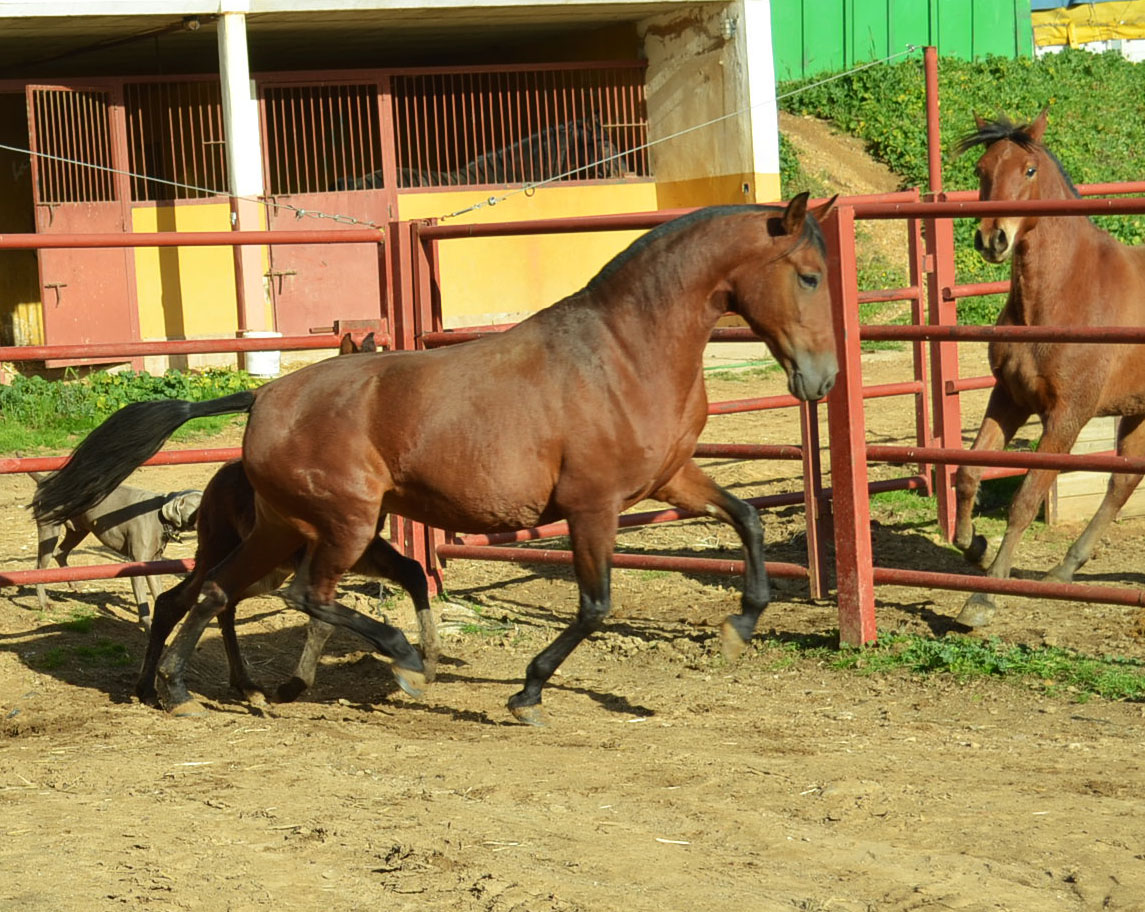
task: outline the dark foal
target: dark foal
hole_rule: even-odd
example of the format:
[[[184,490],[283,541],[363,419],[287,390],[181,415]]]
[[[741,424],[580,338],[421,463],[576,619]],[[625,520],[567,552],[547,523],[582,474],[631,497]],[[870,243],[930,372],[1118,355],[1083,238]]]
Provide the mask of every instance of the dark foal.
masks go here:
[[[832,389],[837,369],[824,240],[817,223],[833,203],[811,214],[804,193],[785,207],[725,206],[698,210],[650,231],[612,259],[583,289],[504,332],[445,349],[326,360],[247,392],[204,403],[168,401],[128,405],[89,435],[64,469],[39,489],[34,508],[41,519],[78,509],[154,452],[179,425],[199,415],[250,411],[242,461],[255,494],[255,525],[238,548],[206,575],[200,597],[160,663],[174,698],[186,694],[180,675],[204,625],[241,592],[306,549],[285,600],[311,616],[360,632],[390,661],[401,686],[414,693],[425,684],[423,660],[400,631],[335,603],[335,585],[377,538],[378,516],[390,512],[454,532],[498,532],[567,518],[581,603],[575,621],[528,665],[523,689],[508,700],[518,720],[540,724],[542,689],[554,671],[582,640],[600,627],[610,608],[609,580],[618,513],[648,496],[729,522],[743,540],[746,567],[741,610],[722,627],[723,648],[733,657],[743,650],[770,598],[758,512],[708,479],[690,457],[708,415],[701,362],[711,331],[726,310],[737,312],[766,343],[787,373],[789,390],[801,399],[817,399]]]
[[[1012,287],[997,325],[1134,326],[1145,324],[1145,248],[1125,246],[1083,216],[1012,216],[983,218],[975,238],[975,247],[989,263],[1011,262]],[[1027,343],[997,340],[989,345],[989,359],[997,381],[972,449],[1002,449],[1034,413],[1044,425],[1037,452],[1069,453],[1083,426],[1094,416],[1121,416],[1116,449],[1121,456],[1145,456],[1145,354],[1141,346],[1094,343]],[[1045,110],[1031,123],[1017,126],[1003,117],[990,122],[977,117],[977,130],[959,142],[961,152],[978,145],[986,147],[977,164],[981,200],[1070,199],[1079,195],[1058,161],[1042,142],[1047,123]],[[1143,476],[1114,472],[1099,509],[1059,565],[1045,575],[1050,580],[1071,581]],[[993,578],[1008,578],[1018,543],[1058,471],[1034,468],[1025,477],[1012,502],[1004,538],[986,573]],[[961,466],[955,477],[957,506],[954,542],[972,563],[985,564],[987,545],[983,536],[974,534],[972,511],[982,472],[979,467]],[[974,628],[990,623],[997,609],[994,595],[977,592],[967,600],[957,620]]]

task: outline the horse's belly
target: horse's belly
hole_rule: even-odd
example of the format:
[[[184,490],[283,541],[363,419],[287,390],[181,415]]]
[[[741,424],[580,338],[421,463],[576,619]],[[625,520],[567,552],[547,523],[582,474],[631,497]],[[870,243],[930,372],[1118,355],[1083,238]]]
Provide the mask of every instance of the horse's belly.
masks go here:
[[[393,513],[449,531],[461,533],[483,533],[509,531],[526,528],[557,519],[549,501],[550,492],[510,490],[494,491],[482,490],[477,486],[450,492],[427,488],[414,484],[408,484],[386,494],[381,505],[384,512]]]

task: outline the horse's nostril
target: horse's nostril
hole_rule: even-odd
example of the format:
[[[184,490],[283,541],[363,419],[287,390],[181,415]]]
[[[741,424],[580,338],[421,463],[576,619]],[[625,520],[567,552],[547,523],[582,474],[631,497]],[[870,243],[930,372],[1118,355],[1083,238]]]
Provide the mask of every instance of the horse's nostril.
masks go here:
[[[975,232],[974,239],[974,244],[975,250],[979,252],[983,251],[985,246],[981,229],[980,229]]]
[[[1006,250],[1008,245],[1006,232],[1002,229],[998,229],[995,239],[995,246],[997,250],[1004,251]]]

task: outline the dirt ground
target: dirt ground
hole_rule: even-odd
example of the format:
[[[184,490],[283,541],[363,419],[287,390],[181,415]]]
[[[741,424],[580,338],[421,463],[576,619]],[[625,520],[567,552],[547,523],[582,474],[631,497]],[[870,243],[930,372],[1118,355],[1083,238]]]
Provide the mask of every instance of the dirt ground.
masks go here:
[[[447,659],[422,702],[398,692],[384,666],[349,635],[332,639],[315,688],[296,703],[256,710],[228,690],[220,638],[212,627],[195,657],[189,684],[210,710],[204,718],[175,719],[130,697],[144,642],[125,581],[51,587],[56,603],[42,614],[31,587],[0,593],[0,908],[8,912],[103,910],[422,910],[426,912],[613,912],[825,910],[1145,910],[1145,767],[1141,747],[1145,705],[1092,700],[1001,681],[845,673],[790,655],[783,643],[834,641],[834,606],[808,597],[805,584],[780,580],[759,641],[732,667],[719,656],[714,626],[738,604],[734,579],[629,571],[614,573],[616,608],[608,629],[574,652],[546,692],[547,728],[516,726],[504,706],[530,659],[572,617],[576,591],[565,569],[455,561],[446,571],[450,597],[480,613],[439,604]],[[1145,658],[1139,620],[1130,608],[1010,599],[989,632],[1005,640]],[[302,640],[302,619],[272,595],[243,604],[238,634],[260,680],[273,685],[289,675]],[[873,532],[879,564],[958,571],[962,563],[925,522],[883,515]],[[877,592],[880,629],[944,635],[962,600],[956,593],[889,588]],[[696,520],[621,535],[622,548],[738,556],[732,531]],[[32,483],[23,476],[0,477],[0,567],[25,568],[34,563],[34,528],[25,509]],[[1145,522],[1119,522],[1081,579],[1141,586]],[[795,465],[719,461],[708,464],[720,481],[745,495],[796,489]],[[796,439],[791,416],[766,413],[712,419],[705,440],[790,442]],[[802,511],[790,508],[764,516],[769,560],[802,560]],[[1024,576],[1052,566],[1077,528],[1042,528],[1026,538],[1017,565]],[[869,440],[909,440],[910,402],[880,399],[869,406]],[[206,483],[211,467],[143,469],[137,482],[161,491]],[[783,379],[774,374],[761,380],[712,382],[716,400],[779,393]],[[907,379],[903,354],[870,355],[867,383]],[[345,597],[364,607],[375,601],[376,585],[351,580]],[[413,636],[410,606],[399,598],[384,609]],[[76,563],[109,559],[93,547],[76,555]],[[191,554],[193,540],[168,551]]]

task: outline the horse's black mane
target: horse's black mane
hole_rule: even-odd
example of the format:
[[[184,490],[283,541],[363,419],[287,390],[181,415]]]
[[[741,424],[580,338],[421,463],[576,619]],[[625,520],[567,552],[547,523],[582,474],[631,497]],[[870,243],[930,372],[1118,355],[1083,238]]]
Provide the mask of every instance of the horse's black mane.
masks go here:
[[[1069,175],[1060,161],[1052,151],[1032,137],[1029,132],[1032,123],[1016,124],[1003,114],[999,114],[994,120],[986,121],[973,132],[959,139],[954,146],[955,155],[960,155],[977,145],[988,147],[999,140],[1010,140],[1026,150],[1033,150],[1039,148],[1047,154],[1060,171],[1071,193],[1075,196],[1080,196]]]
[[[733,204],[712,206],[696,210],[683,216],[664,223],[649,231],[611,259],[588,283],[590,287],[606,279],[620,268],[626,262],[660,237],[686,229],[699,222],[749,212],[766,212],[780,215],[786,210],[781,206],[754,204]],[[826,256],[825,238],[815,218],[809,217],[804,220],[803,237],[809,240]]]

